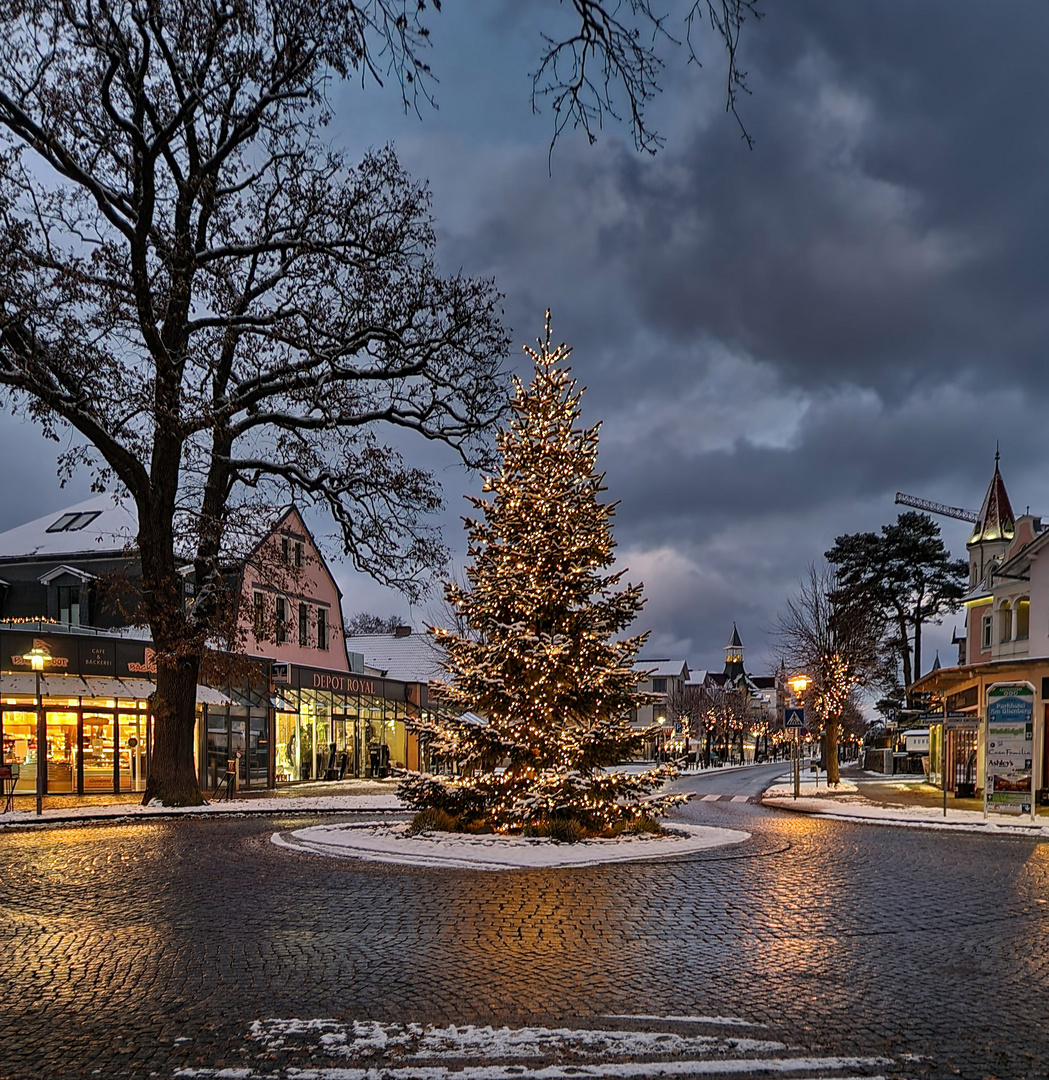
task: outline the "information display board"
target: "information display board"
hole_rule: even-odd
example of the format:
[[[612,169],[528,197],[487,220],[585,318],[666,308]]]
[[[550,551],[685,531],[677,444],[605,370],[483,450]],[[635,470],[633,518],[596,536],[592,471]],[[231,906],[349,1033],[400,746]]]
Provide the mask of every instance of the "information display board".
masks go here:
[[[986,813],[1029,814],[1033,808],[1033,769],[1034,727],[1033,720],[1034,688],[1028,683],[994,684],[988,690],[985,762],[984,808]]]

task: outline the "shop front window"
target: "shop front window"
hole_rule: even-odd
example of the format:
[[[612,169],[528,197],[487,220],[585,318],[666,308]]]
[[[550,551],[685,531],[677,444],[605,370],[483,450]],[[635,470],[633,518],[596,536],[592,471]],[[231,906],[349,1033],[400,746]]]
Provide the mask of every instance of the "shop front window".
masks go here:
[[[299,780],[298,762],[299,756],[299,748],[297,736],[297,714],[290,712],[277,712],[276,717],[276,732],[275,763],[276,783]]]
[[[5,763],[18,764],[20,768],[18,791],[35,791],[37,771],[37,742],[36,735],[37,715],[34,709],[27,703],[12,703],[6,704],[6,710],[3,714],[3,759]]]
[[[269,755],[270,751],[267,728],[267,719],[266,714],[260,715],[251,715],[249,719],[248,778],[250,786],[267,786],[269,779]]]

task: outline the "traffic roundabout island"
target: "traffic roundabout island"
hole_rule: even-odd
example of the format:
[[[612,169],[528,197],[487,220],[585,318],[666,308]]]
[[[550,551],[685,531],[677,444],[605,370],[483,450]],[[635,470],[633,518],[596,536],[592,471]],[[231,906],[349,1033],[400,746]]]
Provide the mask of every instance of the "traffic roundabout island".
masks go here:
[[[749,832],[673,822],[662,835],[626,835],[618,838],[584,840],[574,843],[560,843],[545,837],[535,837],[429,832],[412,835],[407,823],[394,825],[327,824],[272,834],[272,843],[291,852],[423,867],[501,871],[517,869],[578,867],[599,864],[677,858],[712,849],[740,844],[751,838]]]

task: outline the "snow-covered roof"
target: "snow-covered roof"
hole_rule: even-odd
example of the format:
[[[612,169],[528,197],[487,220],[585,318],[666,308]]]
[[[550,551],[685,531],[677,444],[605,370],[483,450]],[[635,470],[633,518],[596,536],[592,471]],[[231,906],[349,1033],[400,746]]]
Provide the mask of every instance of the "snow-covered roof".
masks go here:
[[[122,554],[129,548],[134,548],[138,530],[137,515],[132,501],[115,504],[111,495],[100,495],[0,533],[0,559],[77,555]]]
[[[687,677],[688,673],[687,662],[683,659],[653,658],[640,658],[634,662],[633,669],[638,672],[648,672],[648,678],[657,678],[668,677],[672,678]]]
[[[346,635],[346,649],[363,655],[367,666],[381,672],[388,677],[406,682],[427,684],[434,680],[447,680],[447,673],[441,662],[443,654],[430,635],[413,633],[401,636],[390,634]]]

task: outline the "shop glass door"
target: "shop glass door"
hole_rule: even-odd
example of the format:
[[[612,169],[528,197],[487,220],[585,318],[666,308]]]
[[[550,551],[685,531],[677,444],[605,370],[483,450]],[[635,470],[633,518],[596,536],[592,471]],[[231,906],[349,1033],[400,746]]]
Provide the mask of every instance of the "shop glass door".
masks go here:
[[[83,718],[83,743],[82,752],[84,793],[114,791],[114,765],[115,757],[114,734],[114,713],[85,712]]]
[[[247,783],[247,769],[248,765],[247,744],[247,719],[231,719],[230,723],[229,744],[229,758],[236,761],[237,781],[238,787],[245,787]]]
[[[121,792],[144,791],[146,783],[146,719],[143,713],[120,713],[119,718],[119,735],[120,741],[119,766],[119,787]]]
[[[77,791],[76,762],[78,754],[77,725],[77,712],[53,711],[48,709],[46,713],[46,749],[47,771],[46,792],[51,793],[70,793]]]
[[[211,791],[217,790],[226,772],[230,751],[228,733],[228,718],[224,712],[212,712],[209,707],[206,723],[206,787]]]

